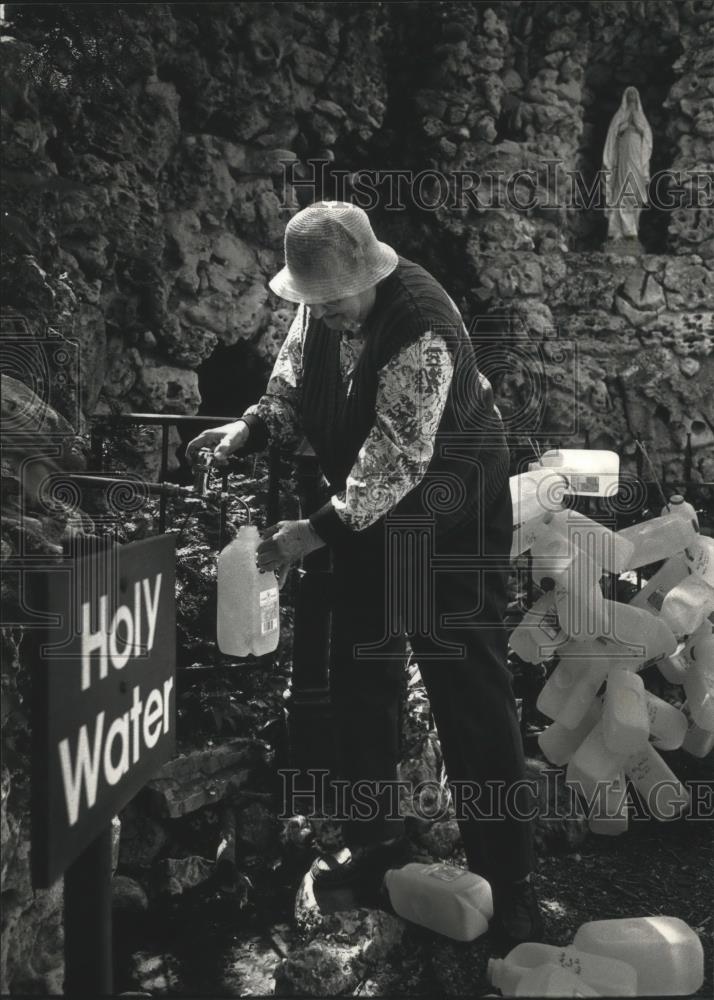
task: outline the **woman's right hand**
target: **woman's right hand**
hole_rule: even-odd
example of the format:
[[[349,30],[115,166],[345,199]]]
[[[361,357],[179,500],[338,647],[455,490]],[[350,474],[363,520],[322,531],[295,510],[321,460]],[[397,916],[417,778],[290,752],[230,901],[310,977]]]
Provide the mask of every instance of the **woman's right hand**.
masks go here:
[[[228,456],[245,445],[249,436],[249,426],[240,419],[235,422],[218,427],[205,430],[189,442],[186,448],[186,460],[191,463],[196,452],[202,449],[213,448],[213,461],[220,466],[226,464]]]

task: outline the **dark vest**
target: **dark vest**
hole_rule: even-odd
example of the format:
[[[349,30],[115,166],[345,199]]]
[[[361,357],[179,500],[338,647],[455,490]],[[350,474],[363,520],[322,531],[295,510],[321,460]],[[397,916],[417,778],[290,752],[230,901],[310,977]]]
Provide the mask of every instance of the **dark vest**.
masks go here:
[[[375,303],[364,325],[365,339],[349,387],[343,384],[340,369],[340,336],[319,320],[309,318],[303,347],[302,425],[333,493],[344,490],[347,477],[375,420],[375,403],[380,371],[395,354],[429,330],[445,338],[455,368],[446,404],[437,432],[434,452],[424,477],[389,513],[435,517],[438,536],[473,521],[503,489],[508,479],[508,451],[502,422],[495,408],[491,385],[477,368],[473,347],[461,319],[442,286],[419,265],[400,257],[397,269],[377,286]]]

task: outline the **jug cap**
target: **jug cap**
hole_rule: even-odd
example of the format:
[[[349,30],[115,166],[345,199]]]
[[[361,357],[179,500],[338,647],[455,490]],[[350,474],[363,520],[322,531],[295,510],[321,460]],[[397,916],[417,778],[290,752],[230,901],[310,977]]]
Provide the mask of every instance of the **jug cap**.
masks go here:
[[[487,965],[487,977],[491,984],[499,988],[501,983],[502,978],[501,974],[505,966],[505,960],[501,958],[489,958]]]

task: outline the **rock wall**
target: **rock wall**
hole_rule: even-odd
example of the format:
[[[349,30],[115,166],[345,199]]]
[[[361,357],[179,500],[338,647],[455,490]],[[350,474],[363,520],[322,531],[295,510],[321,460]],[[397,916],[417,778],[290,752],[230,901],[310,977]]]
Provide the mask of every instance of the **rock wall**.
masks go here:
[[[605,228],[602,210],[577,207],[572,172],[587,191],[598,172],[606,129],[627,83],[638,86],[655,138],[651,168],[683,171],[684,183],[711,167],[713,8],[708,0],[659,0],[642,4],[513,4],[345,5],[311,4],[109,5],[103,15],[71,5],[37,8],[5,5],[12,34],[4,39],[3,149],[10,200],[10,259],[3,283],[3,302],[27,318],[38,335],[54,328],[79,345],[80,431],[90,416],[131,410],[195,413],[205,396],[204,411],[238,413],[257,396],[292,313],[267,290],[266,281],[280,265],[284,223],[298,205],[331,191],[334,176],[390,167],[433,172],[395,213],[378,197],[373,214],[383,234],[433,270],[460,301],[468,320],[503,314],[518,317],[537,340],[557,312],[559,328],[594,328],[579,315],[581,300],[554,291],[579,259],[572,254],[601,251]],[[686,282],[706,291],[683,311],[700,311],[697,360],[709,355],[712,299],[700,277],[712,261],[711,211],[703,206],[643,213],[643,249],[663,259],[670,253],[691,262]],[[596,305],[614,370],[629,356],[628,342],[608,335],[623,325],[613,297]],[[711,430],[709,367],[686,375],[689,406]],[[159,449],[156,435],[135,433],[134,469],[154,473]],[[659,433],[648,440],[666,466],[681,461],[679,442]],[[662,335],[681,338],[681,305],[657,312]],[[609,429],[613,445],[628,451],[634,427],[624,420]],[[638,384],[623,388],[632,412],[653,408]],[[656,404],[678,413],[679,401],[665,385]],[[536,435],[559,433],[557,405],[550,423],[530,428]],[[624,288],[613,257],[609,283]],[[478,204],[468,174],[481,175]],[[215,390],[217,368],[225,385],[219,398]]]
[[[37,392],[59,435],[61,467],[77,465],[94,417],[129,411],[238,413],[258,396],[293,312],[268,292],[266,282],[282,263],[282,233],[295,208],[322,195],[356,196],[358,171],[422,171],[417,189],[407,183],[403,205],[390,205],[379,188],[372,213],[381,236],[437,274],[464,310],[486,373],[493,379],[514,440],[615,448],[633,470],[635,438],[645,442],[659,472],[672,481],[686,474],[703,483],[714,478],[714,237],[710,191],[696,179],[711,170],[714,103],[713,0],[649,0],[639,3],[231,4],[5,5],[0,98],[4,196],[2,303],[3,371]],[[0,958],[3,991],[53,991],[61,982],[60,890],[32,896],[27,867],[27,722],[22,703],[27,671],[20,630],[4,629],[4,745],[14,754],[2,775],[3,949]],[[576,204],[572,171],[587,191],[595,181],[607,127],[627,84],[637,85],[655,137],[651,169],[680,171],[684,190],[697,194],[690,206],[642,213],[642,249],[624,255],[604,246],[603,211]],[[56,555],[70,516],[56,511],[3,525],[3,561],[29,549]],[[160,447],[156,431],[130,431],[126,466],[155,477]],[[2,478],[32,492],[13,465]],[[4,590],[3,621],[11,621],[12,591]]]

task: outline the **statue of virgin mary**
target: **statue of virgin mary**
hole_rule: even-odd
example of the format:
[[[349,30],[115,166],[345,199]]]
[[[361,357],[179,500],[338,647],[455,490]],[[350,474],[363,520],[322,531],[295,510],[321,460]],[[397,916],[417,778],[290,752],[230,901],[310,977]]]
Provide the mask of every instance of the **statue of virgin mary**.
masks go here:
[[[637,237],[640,213],[647,200],[647,188],[649,180],[649,165],[652,149],[652,131],[642,109],[639,93],[635,87],[630,86],[625,89],[620,106],[609,126],[603,154],[603,165],[606,183],[606,202],[608,214],[608,239],[615,240]]]

